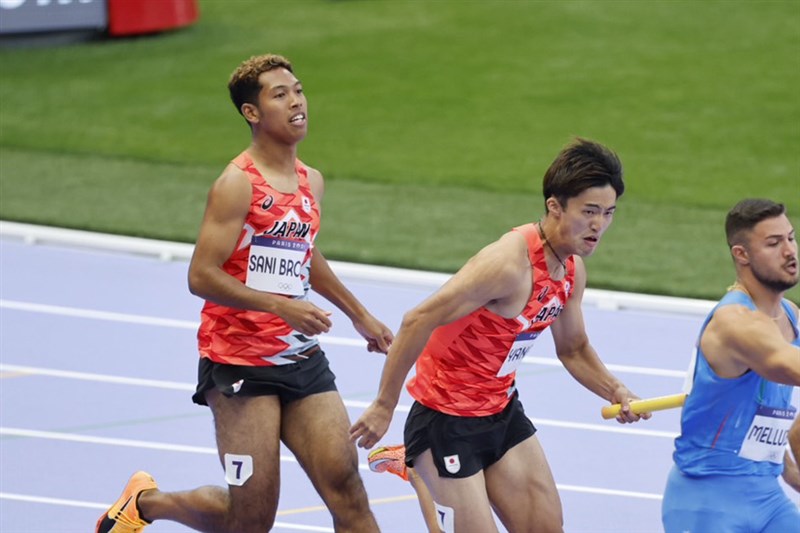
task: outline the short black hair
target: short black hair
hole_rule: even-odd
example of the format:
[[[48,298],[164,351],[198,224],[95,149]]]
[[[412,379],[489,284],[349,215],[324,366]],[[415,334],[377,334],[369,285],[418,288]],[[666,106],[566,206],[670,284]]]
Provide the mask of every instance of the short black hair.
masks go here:
[[[611,185],[614,189],[618,198],[622,196],[625,188],[623,178],[623,172],[622,165],[617,155],[611,150],[599,143],[581,138],[577,138],[561,151],[545,173],[543,184],[543,194],[546,208],[546,202],[548,198],[555,197],[562,206],[566,206],[568,199],[579,195],[589,188]]]

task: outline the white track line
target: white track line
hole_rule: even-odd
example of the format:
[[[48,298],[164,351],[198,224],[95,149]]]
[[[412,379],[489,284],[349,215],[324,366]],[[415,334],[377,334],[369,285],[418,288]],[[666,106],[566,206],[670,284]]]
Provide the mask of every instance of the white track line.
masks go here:
[[[607,496],[618,496],[632,498],[655,500],[663,500],[663,495],[659,494],[620,490],[581,486],[560,484],[556,484],[559,491],[586,493]]]
[[[0,363],[0,372],[10,372],[23,374],[47,376],[60,378],[102,382],[144,387],[190,391],[195,390],[195,386],[188,383],[135,378],[43,368]],[[537,426],[591,431],[673,439],[678,433],[635,428],[608,423],[604,425],[574,422],[541,418],[531,418]],[[344,399],[344,405],[350,408],[363,409],[369,406],[370,402]],[[410,412],[410,405],[401,404],[396,407],[395,412]]]
[[[27,495],[3,492],[0,492],[0,499],[33,503],[38,503],[71,507],[105,510],[109,508],[111,504],[107,504],[75,500]]]
[[[556,484],[557,490],[565,492],[574,492],[588,494],[652,500],[660,500],[664,497],[660,494],[592,487],[564,484]],[[46,497],[34,496],[3,492],[0,492],[0,499],[74,507],[97,509],[103,510],[108,508],[110,504]],[[334,531],[332,530],[324,529],[324,531]],[[290,527],[284,525],[280,527]],[[302,526],[295,526],[299,528]]]
[[[0,363],[0,372],[7,372],[45,376],[86,381],[94,381],[98,382],[166,389],[186,391],[196,391],[196,386],[189,383],[161,380],[145,379],[111,375],[61,370],[37,367],[23,366],[10,364]]]
[[[673,370],[647,367],[643,367],[615,364],[604,364],[608,369],[615,372],[673,378],[684,379],[686,375],[686,371],[680,370]],[[550,358],[531,356],[526,356],[522,362],[526,364],[535,364],[563,368],[562,363],[555,357],[548,357]],[[687,367],[689,358],[687,355]]]
[[[155,256],[162,260],[172,260],[188,262],[193,252],[193,245],[189,244],[99,233],[27,224],[0,220],[0,236],[18,240],[30,245],[49,244],[118,252],[133,255]],[[714,301],[630,293],[587,288],[584,293],[583,303],[600,309],[615,310],[625,309],[695,316],[704,316],[716,305]],[[452,276],[448,274],[334,261],[329,261],[331,267],[338,276],[361,281],[375,281],[397,285],[405,285],[432,291],[442,286]]]
[[[102,437],[63,432],[45,431],[7,427],[0,427],[0,435],[5,436],[76,442],[112,446],[116,446],[179,452],[210,455],[217,456],[216,448],[174,444],[140,440]],[[294,457],[281,456],[281,461],[297,462]]]
[[[0,436],[74,442],[111,446],[115,446],[177,452],[218,456],[216,448],[158,442],[130,439],[104,437],[64,432],[47,431],[0,426]],[[292,455],[280,455],[280,462],[297,463],[297,459]],[[369,470],[368,464],[359,464],[359,470]]]
[[[71,317],[146,325],[195,330],[199,327],[199,322],[154,317],[122,313],[76,308],[2,299],[0,303],[0,308]]]
[[[36,503],[61,506],[103,510],[108,509],[111,504],[74,500],[18,494],[14,493],[0,492],[0,500],[6,500],[23,502],[28,503]],[[275,522],[273,528],[278,528],[319,532],[334,532],[334,529],[325,527],[286,523],[282,522]]]
[[[181,329],[197,330],[200,322],[164,318],[148,316],[51,305],[0,299],[0,308],[22,311],[90,319]],[[613,364],[606,364],[606,367],[614,372],[684,379],[686,371]],[[326,335],[321,335],[320,340],[324,343],[342,346],[365,347],[365,342],[361,339],[355,339]],[[523,359],[523,364],[551,366],[563,369],[562,363],[555,357],[534,357],[530,356]]]

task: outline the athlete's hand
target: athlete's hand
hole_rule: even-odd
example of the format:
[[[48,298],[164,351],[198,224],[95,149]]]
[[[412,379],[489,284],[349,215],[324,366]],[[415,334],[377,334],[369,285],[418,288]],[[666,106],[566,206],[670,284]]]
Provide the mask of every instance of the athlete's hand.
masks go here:
[[[353,321],[353,325],[356,330],[367,342],[367,348],[369,352],[378,352],[386,354],[393,340],[393,335],[390,329],[372,316],[369,315],[362,319]]]
[[[390,424],[393,413],[393,408],[386,407],[380,404],[376,400],[368,407],[358,420],[354,423],[350,429],[350,437],[351,441],[357,442],[357,446],[367,449],[372,448],[385,434]]]
[[[281,303],[279,310],[275,313],[286,321],[295,330],[305,335],[310,336],[326,333],[330,330],[332,323],[329,317],[331,313],[321,309],[315,305],[307,301],[288,299]]]
[[[640,399],[640,397],[634,394],[623,385],[621,385],[612,393],[611,403],[613,404],[617,403],[621,404],[621,409],[619,414],[615,419],[620,423],[631,423],[636,422],[642,419],[646,420],[652,417],[652,413],[646,413],[636,414],[631,411],[630,406],[630,401]]]

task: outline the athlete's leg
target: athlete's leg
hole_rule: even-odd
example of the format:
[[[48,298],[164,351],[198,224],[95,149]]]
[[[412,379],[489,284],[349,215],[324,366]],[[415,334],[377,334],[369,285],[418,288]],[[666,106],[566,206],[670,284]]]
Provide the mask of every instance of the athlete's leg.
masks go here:
[[[746,483],[735,476],[690,477],[683,474],[674,464],[669,474],[662,504],[662,522],[666,533],[675,533],[711,531],[723,531],[727,533],[744,533],[752,530],[750,523],[754,517],[749,504]]]
[[[800,533],[800,509],[793,503],[787,500],[787,504],[768,522],[762,533]]]
[[[416,492],[420,508],[427,528],[429,533],[440,533],[441,529],[437,520],[437,513],[433,499],[423,480],[413,468],[407,468],[408,480]]]
[[[279,442],[280,406],[277,396],[226,397],[214,389],[205,394],[214,415],[218,450],[229,485],[228,490],[218,487],[203,487],[192,491],[169,493],[150,491],[142,493],[139,503],[142,514],[147,520],[166,519],[179,522],[199,531],[239,533],[264,532],[272,528],[278,503],[280,479],[279,460]],[[225,454],[231,454],[226,461]]]
[[[486,485],[490,500],[501,521],[511,533],[533,532],[561,532],[563,527],[562,507],[552,474],[538,439],[533,435],[507,451],[501,459],[485,470]]]
[[[497,533],[497,529],[486,490],[483,471],[466,478],[445,478],[440,476],[434,464],[430,449],[417,456],[414,462],[414,469],[421,477],[431,494],[436,505],[445,507],[444,512],[437,508],[437,513],[441,512],[444,523],[442,529],[446,533]],[[453,524],[454,530],[447,529],[448,522]]]
[[[281,434],[283,441],[296,457],[332,514],[336,531],[359,532],[378,532],[378,526],[370,509],[367,496],[358,468],[358,459],[356,449],[349,436],[350,421],[338,391],[330,391],[312,395],[287,403],[284,407]]]
[[[379,445],[368,454],[368,464],[371,471],[378,472],[389,472],[410,483],[415,491],[424,520],[429,533],[440,533],[435,506],[431,495],[420,476],[410,467],[405,464],[405,445],[399,445],[381,446]]]
[[[752,503],[755,515],[764,517],[764,521],[758,523],[764,533],[800,533],[800,509],[797,503],[789,498],[778,482],[777,478],[769,478],[765,476],[757,482],[758,490],[752,491],[757,494]]]

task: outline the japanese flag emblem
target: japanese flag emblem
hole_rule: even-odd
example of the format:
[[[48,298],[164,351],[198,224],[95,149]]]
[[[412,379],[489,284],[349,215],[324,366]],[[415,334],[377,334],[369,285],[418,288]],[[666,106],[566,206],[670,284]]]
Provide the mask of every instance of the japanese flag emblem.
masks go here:
[[[453,475],[459,471],[461,466],[459,457],[456,453],[455,455],[446,456],[443,458],[446,470]]]

